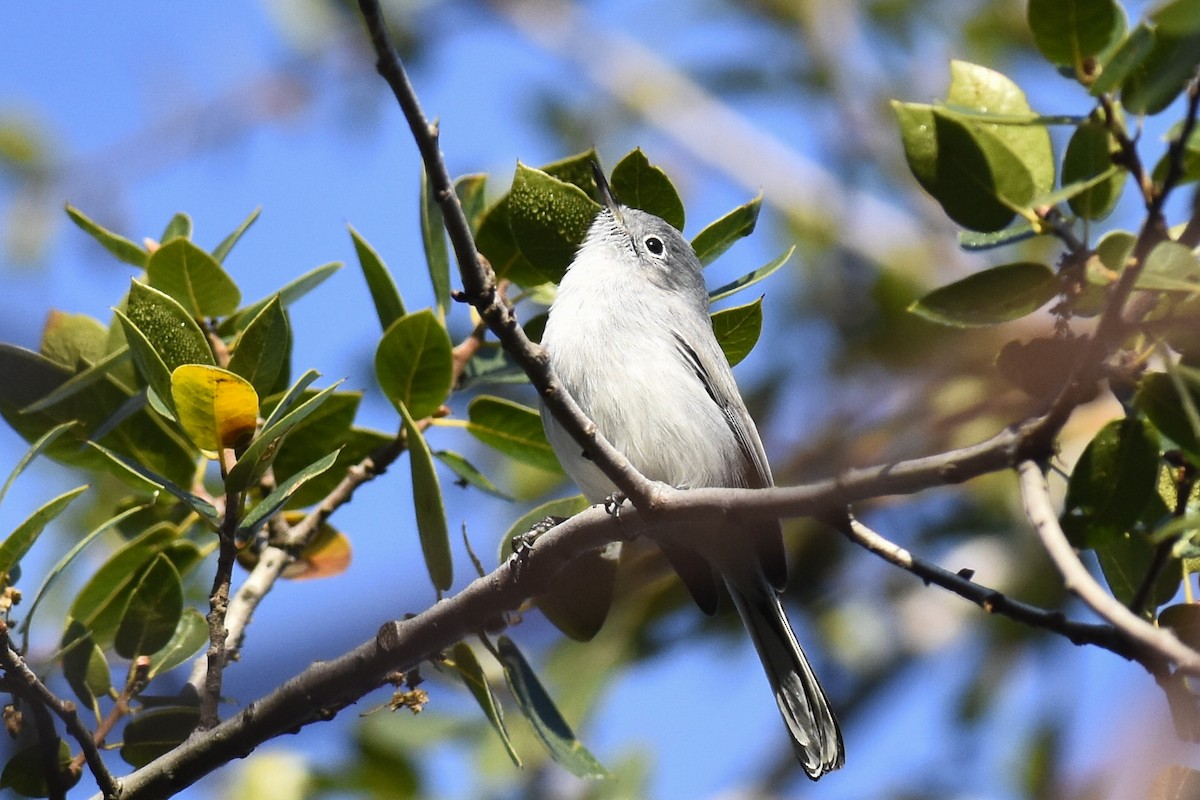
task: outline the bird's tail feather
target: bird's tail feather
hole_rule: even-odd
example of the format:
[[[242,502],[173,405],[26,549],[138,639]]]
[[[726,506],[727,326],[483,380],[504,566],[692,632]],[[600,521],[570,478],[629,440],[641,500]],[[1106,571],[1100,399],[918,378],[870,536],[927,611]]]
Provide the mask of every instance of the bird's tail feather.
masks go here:
[[[844,751],[841,731],[823,690],[797,641],[775,592],[764,583],[748,590],[729,584],[730,594],[755,646],[774,693],[779,708],[792,739],[795,752],[806,774],[814,781],[830,771],[840,768],[844,762]]]

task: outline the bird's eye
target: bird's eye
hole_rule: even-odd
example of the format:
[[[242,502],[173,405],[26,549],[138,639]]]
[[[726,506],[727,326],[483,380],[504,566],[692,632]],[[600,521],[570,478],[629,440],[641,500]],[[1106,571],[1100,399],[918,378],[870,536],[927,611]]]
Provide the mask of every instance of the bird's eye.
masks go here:
[[[644,245],[649,252],[654,255],[661,255],[664,251],[664,243],[657,237],[652,236],[646,238],[644,241]]]

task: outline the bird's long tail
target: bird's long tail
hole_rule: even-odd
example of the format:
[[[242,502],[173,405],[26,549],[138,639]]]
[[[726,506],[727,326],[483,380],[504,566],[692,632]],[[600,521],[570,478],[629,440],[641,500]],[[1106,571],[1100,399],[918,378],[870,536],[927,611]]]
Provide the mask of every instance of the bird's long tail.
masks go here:
[[[840,768],[844,762],[844,751],[841,731],[821,686],[798,643],[774,590],[763,581],[750,589],[729,584],[729,590],[737,610],[755,646],[774,693],[780,711],[790,734],[795,752],[806,774],[815,781],[827,772]]]

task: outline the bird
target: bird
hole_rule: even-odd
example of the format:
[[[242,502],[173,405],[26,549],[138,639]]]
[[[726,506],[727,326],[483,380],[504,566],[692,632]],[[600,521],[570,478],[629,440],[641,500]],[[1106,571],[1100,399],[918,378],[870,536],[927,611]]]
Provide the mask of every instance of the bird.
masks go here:
[[[552,370],[599,432],[646,478],[681,488],[720,487],[765,488],[774,483],[759,433],[746,407],[712,327],[701,263],[689,242],[670,224],[656,215],[619,203],[599,166],[592,164],[602,205],[559,285],[541,339]],[[760,658],[801,767],[813,781],[845,764],[842,732],[822,686],[797,641],[779,599],[788,573],[778,520],[748,522],[735,531],[724,524],[674,524],[655,531],[654,539],[701,609],[711,615],[719,606],[719,582],[723,582]],[[608,502],[617,488],[542,403],[541,415],[547,438],[564,469],[591,503]]]

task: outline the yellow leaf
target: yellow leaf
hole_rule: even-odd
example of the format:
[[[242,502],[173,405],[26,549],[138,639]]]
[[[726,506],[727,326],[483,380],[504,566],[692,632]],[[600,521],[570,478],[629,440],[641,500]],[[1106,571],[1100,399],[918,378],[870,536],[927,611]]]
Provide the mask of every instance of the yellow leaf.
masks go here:
[[[301,552],[296,560],[284,569],[282,577],[294,580],[301,580],[330,577],[340,574],[346,570],[351,562],[351,545],[348,537],[328,523],[321,522],[312,540]],[[259,559],[259,554],[248,546],[237,553],[237,562],[248,571],[254,568]],[[305,516],[305,512],[289,511],[283,515],[288,524],[295,525]]]
[[[243,444],[255,433],[259,409],[258,397],[252,385],[243,378],[227,370],[207,365],[185,364],[176,368],[171,374],[171,390],[180,423],[197,447],[210,454]]]

